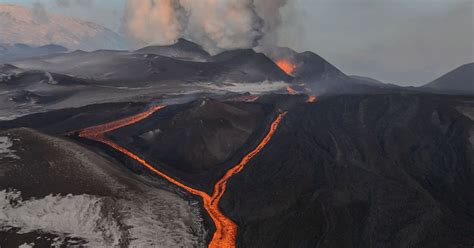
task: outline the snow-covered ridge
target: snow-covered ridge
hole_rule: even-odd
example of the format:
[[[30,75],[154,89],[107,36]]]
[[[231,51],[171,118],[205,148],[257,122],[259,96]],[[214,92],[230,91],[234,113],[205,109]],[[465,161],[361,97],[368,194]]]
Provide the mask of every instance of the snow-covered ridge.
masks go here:
[[[15,227],[20,228],[20,232],[24,233],[39,230],[82,239],[88,242],[88,245],[95,247],[102,246],[110,247],[119,245],[122,232],[116,219],[112,217],[111,211],[105,211],[106,204],[104,200],[95,196],[85,195],[72,196],[74,195],[61,196],[49,195],[41,199],[23,200],[20,192],[19,191],[0,191],[0,228]]]
[[[14,152],[16,151],[12,150],[12,148],[13,144],[9,137],[1,136],[0,139],[0,158],[4,157],[9,158],[18,159],[18,157]]]
[[[103,49],[124,49],[124,44],[122,37],[110,30],[97,24],[81,20],[74,18],[51,13],[44,13],[40,16],[34,11],[28,7],[10,4],[0,4],[0,43],[12,44],[21,43],[37,46],[52,44],[56,44],[64,46],[70,49],[92,50]]]

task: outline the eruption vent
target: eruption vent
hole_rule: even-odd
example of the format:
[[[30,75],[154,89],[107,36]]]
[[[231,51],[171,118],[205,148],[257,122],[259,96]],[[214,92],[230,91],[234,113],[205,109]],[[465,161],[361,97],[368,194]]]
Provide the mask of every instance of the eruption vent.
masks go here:
[[[281,60],[277,60],[276,63],[280,69],[282,69],[285,73],[289,75],[293,75],[294,70],[295,72],[296,67],[297,66],[290,61],[286,59],[279,59]]]

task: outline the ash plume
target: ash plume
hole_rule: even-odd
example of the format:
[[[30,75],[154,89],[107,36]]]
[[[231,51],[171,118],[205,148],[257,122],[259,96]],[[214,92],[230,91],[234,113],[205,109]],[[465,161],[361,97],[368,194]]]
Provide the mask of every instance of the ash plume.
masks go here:
[[[33,4],[32,12],[33,20],[36,22],[40,24],[45,24],[49,22],[49,17],[47,12],[45,8],[41,3],[37,2],[36,2],[34,3]]]
[[[184,30],[185,24],[185,12],[178,0],[128,0],[127,2],[125,18],[125,31],[131,45],[136,47],[146,45],[154,44],[165,45],[174,43],[181,35]]]
[[[67,8],[74,6],[80,6],[89,7],[94,5],[94,0],[55,0],[55,2],[58,7]]]
[[[219,1],[213,0],[127,0],[124,28],[131,45],[137,47],[148,45],[166,45],[174,43],[179,38],[186,38],[198,43],[211,53],[215,54],[223,50],[256,47],[261,39],[266,43],[276,41],[275,31],[281,23],[280,8],[286,5],[288,0],[223,0]]]
[[[254,2],[256,10],[260,17],[264,20],[264,24],[263,31],[264,35],[262,39],[259,43],[261,45],[276,45],[278,37],[276,32],[280,26],[282,21],[280,11],[281,8],[287,5],[288,0],[255,0]]]

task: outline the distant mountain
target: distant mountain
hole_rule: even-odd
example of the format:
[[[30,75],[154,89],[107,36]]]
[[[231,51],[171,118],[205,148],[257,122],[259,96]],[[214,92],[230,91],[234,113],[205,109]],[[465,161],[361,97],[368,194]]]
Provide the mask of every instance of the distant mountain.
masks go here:
[[[42,56],[59,53],[63,53],[68,51],[68,49],[62,46],[58,45],[51,44],[37,47],[32,47],[25,44],[16,44],[12,45],[8,44],[0,44],[0,62],[5,62],[18,60],[22,59]]]
[[[103,48],[114,49],[123,49],[124,45],[122,37],[110,30],[97,24],[80,20],[75,18],[63,16],[58,14],[48,13],[41,11],[39,13],[28,7],[10,4],[0,4],[0,43],[13,44],[20,43],[27,44],[31,46],[41,46],[51,44],[57,44],[71,49],[94,50]]]
[[[456,93],[461,94],[465,93],[470,94],[474,94],[474,63],[470,63],[461,66],[444,75],[433,81],[421,87],[427,89],[431,89],[443,93]]]
[[[183,39],[179,39],[175,44],[164,46],[148,46],[135,51],[136,53],[153,54],[162,56],[175,58],[183,60],[200,61],[204,61],[208,60],[210,56],[208,52],[207,52],[199,45],[190,41]]]
[[[360,76],[354,75],[348,76],[357,82],[357,83],[365,85],[380,87],[389,88],[400,88],[400,86],[394,84],[386,83],[383,82],[369,77]]]

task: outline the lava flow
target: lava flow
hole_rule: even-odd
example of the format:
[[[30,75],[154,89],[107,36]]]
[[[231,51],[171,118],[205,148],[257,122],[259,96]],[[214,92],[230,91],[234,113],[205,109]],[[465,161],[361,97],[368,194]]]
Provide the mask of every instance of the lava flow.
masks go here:
[[[212,196],[202,191],[195,189],[180,182],[157,169],[146,161],[125,148],[106,138],[105,133],[139,122],[165,106],[155,106],[142,113],[105,124],[99,125],[84,129],[79,132],[79,136],[100,142],[110,146],[116,150],[133,159],[151,171],[167,180],[171,183],[185,190],[194,195],[201,197],[204,208],[211,218],[215,226],[215,231],[208,246],[210,248],[230,248],[235,247],[236,236],[238,227],[232,220],[223,214],[219,208],[219,203],[226,189],[228,179],[242,170],[246,164],[266,146],[276,131],[282,119],[287,112],[279,113],[275,120],[271,124],[269,130],[257,146],[249,153],[243,157],[239,163],[228,170],[221,179],[216,182]]]
[[[292,95],[296,95],[297,93],[291,86],[287,86],[286,89],[288,93]]]
[[[287,74],[289,75],[293,75],[294,70],[295,72],[296,67],[297,66],[290,61],[286,59],[280,59],[276,61],[276,65]]]
[[[307,97],[309,98],[306,100],[306,103],[312,103],[316,102],[317,98],[317,97],[312,95]]]

